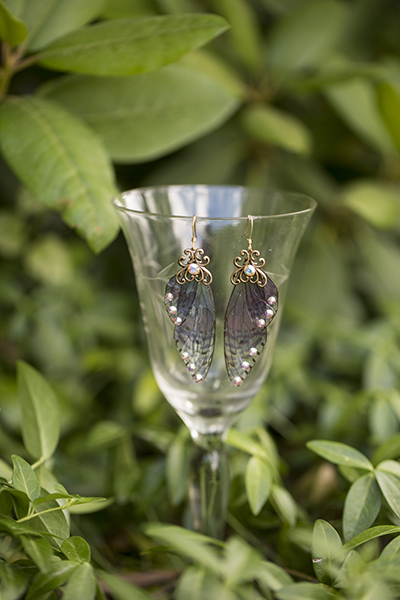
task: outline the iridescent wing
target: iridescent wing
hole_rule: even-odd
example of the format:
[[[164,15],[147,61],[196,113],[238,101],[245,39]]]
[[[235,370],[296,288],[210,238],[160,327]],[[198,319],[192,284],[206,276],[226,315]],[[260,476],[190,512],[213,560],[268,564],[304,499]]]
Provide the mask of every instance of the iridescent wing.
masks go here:
[[[250,372],[262,351],[267,341],[267,327],[272,321],[277,311],[278,303],[278,289],[269,277],[267,283],[263,288],[251,282],[241,283],[234,286],[228,305],[225,316],[224,347],[226,367],[229,378],[236,385],[240,385]]]
[[[215,341],[215,309],[213,296],[210,286],[193,281],[179,285],[174,276],[168,283],[166,288],[165,301],[168,314],[175,324],[174,337],[177,348],[195,382],[199,382],[205,378],[209,370],[214,351]]]

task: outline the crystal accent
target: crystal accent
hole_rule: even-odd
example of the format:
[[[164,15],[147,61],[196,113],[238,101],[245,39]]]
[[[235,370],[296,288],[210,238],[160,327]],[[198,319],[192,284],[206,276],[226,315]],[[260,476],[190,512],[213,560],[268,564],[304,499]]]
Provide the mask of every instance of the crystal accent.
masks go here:
[[[194,363],[190,363],[188,366],[188,370],[191,372],[194,372],[196,369],[196,365]]]
[[[251,347],[248,352],[248,354],[252,357],[256,356],[258,352],[256,348],[252,347]]]
[[[203,376],[199,373],[197,373],[194,377],[195,382],[197,382],[197,383],[203,380]]]
[[[256,321],[257,328],[258,326],[260,329],[264,327],[266,323],[264,319],[260,318],[259,317]]]
[[[250,363],[248,361],[244,361],[241,363],[241,367],[244,371],[248,372],[250,369]]]
[[[236,386],[240,386],[243,380],[239,377],[235,377],[232,381]]]
[[[177,313],[177,308],[175,306],[171,306],[167,309],[169,314],[173,315]]]
[[[271,308],[267,308],[265,312],[265,316],[269,319],[273,317],[275,313],[274,312]]]
[[[165,294],[165,299],[169,302],[171,302],[172,301],[174,297],[172,293],[169,292]]]
[[[249,264],[249,265],[246,266],[244,270],[245,274],[251,276],[255,274],[256,270],[254,266]]]
[[[267,301],[267,303],[271,306],[272,306],[276,305],[277,301],[277,298],[274,296],[270,296]]]
[[[178,326],[182,324],[183,320],[181,317],[177,316],[174,320],[175,325]]]
[[[190,357],[189,353],[185,351],[184,350],[181,354],[181,356],[184,361],[188,361]]]
[[[188,267],[188,269],[189,273],[193,275],[197,275],[200,271],[200,266],[195,263],[191,263]]]

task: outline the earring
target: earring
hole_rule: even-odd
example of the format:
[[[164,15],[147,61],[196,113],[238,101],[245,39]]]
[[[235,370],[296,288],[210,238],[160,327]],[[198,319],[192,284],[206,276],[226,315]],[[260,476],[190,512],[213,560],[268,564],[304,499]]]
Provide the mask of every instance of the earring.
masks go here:
[[[209,370],[214,351],[215,341],[215,307],[211,287],[212,275],[206,267],[210,261],[209,257],[205,255],[203,248],[194,248],[197,237],[196,230],[196,218],[194,214],[192,222],[192,246],[184,250],[178,261],[180,269],[168,282],[166,286],[164,303],[168,314],[174,324],[174,339],[179,352],[195,382],[199,383],[205,378]]]
[[[250,232],[247,249],[242,249],[240,255],[234,259],[235,270],[231,276],[231,282],[234,286],[227,308],[225,316],[224,337],[224,346],[226,369],[230,379],[236,386],[240,386],[250,372],[262,351],[267,341],[267,328],[277,313],[278,305],[278,291],[276,286],[263,270],[265,259],[260,257],[260,251],[252,249],[253,216],[249,215],[244,234],[250,222]]]

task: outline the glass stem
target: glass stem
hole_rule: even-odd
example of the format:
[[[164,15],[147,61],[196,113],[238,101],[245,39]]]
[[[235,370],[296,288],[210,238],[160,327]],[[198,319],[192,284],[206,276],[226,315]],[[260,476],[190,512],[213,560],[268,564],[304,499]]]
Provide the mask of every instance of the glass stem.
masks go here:
[[[229,498],[230,487],[227,456],[221,436],[209,435],[197,435],[194,439],[195,443],[191,460],[189,483],[189,496],[194,530],[218,539],[222,539],[224,534],[226,516]]]

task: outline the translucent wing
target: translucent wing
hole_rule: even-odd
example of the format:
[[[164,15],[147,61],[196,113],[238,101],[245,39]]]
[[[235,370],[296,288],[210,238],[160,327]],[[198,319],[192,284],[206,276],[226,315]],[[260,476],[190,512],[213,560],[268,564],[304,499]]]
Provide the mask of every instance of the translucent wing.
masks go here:
[[[224,344],[226,368],[230,380],[236,385],[240,385],[250,372],[262,351],[267,341],[267,327],[272,321],[277,311],[278,303],[278,289],[269,277],[267,283],[263,288],[250,282],[242,283],[234,286],[227,308],[225,318]]]
[[[174,276],[168,283],[166,288],[165,301],[168,314],[175,324],[174,337],[177,348],[195,381],[199,382],[207,376],[213,356],[215,343],[215,309],[213,296],[210,286],[193,281],[179,285]]]

